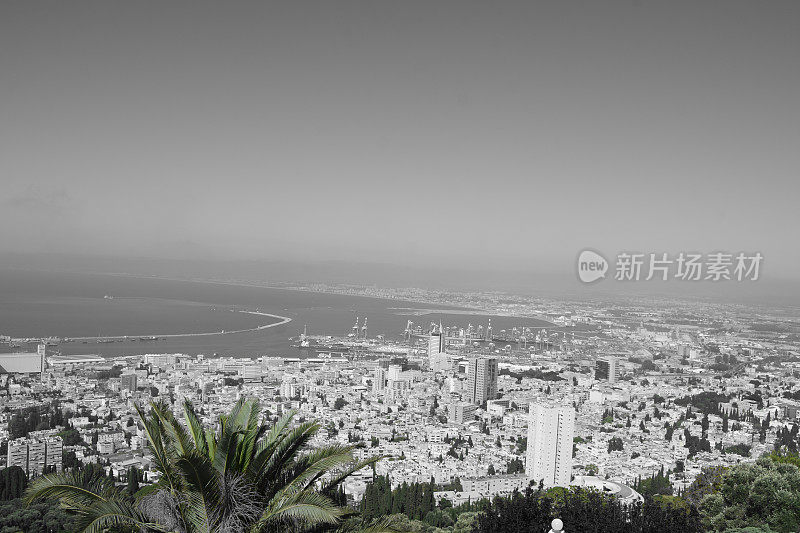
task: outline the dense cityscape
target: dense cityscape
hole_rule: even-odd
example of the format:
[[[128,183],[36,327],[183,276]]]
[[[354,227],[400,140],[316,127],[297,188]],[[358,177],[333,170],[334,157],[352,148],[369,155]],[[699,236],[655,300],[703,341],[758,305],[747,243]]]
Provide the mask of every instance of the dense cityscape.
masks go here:
[[[19,468],[27,478],[94,465],[120,484],[158,482],[159,473],[136,407],[160,400],[180,419],[186,401],[194,403],[201,421],[211,425],[243,399],[257,399],[268,421],[292,412],[297,422],[320,421],[320,430],[308,444],[351,446],[355,460],[383,457],[371,467],[359,470],[342,483],[342,495],[352,508],[369,510],[377,480],[386,479],[389,490],[430,483],[432,504],[423,515],[407,513],[420,528],[448,528],[475,518],[474,503],[525,492],[529,487],[595,489],[626,504],[642,503],[647,498],[679,498],[708,489],[706,477],[765,455],[797,451],[800,357],[797,319],[772,309],[749,315],[741,308],[715,304],[661,302],[649,308],[643,298],[606,305],[595,302],[569,304],[491,293],[447,295],[420,292],[422,302],[479,305],[482,312],[545,321],[550,324],[497,331],[490,324],[425,323],[425,314],[415,315],[395,332],[370,336],[367,316],[349,331],[310,335],[306,324],[286,357],[230,358],[153,353],[106,359],[90,355],[59,355],[57,340],[2,339],[17,346],[17,353],[2,354],[2,448],[8,469]],[[36,345],[37,352],[20,353],[19,348]],[[407,299],[411,290],[393,293]],[[471,509],[447,514],[443,509]]]
[[[800,0],[604,0],[600,2],[480,0],[197,1],[139,2],[0,0],[0,533],[800,533],[800,250],[791,235],[800,225]]]

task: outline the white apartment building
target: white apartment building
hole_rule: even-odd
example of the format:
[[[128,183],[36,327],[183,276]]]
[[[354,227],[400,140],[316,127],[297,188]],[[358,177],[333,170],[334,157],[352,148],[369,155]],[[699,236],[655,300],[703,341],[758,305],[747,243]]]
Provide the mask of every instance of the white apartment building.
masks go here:
[[[537,484],[542,480],[546,487],[557,486],[566,487],[570,484],[572,472],[572,453],[575,424],[575,412],[571,406],[548,407],[540,404],[530,406],[529,416],[528,443],[526,458],[526,476]]]

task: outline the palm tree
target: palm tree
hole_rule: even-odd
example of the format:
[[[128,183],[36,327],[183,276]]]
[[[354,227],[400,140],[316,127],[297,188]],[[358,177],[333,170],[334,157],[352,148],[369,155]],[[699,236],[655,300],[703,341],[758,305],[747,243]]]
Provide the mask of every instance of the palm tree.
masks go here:
[[[132,497],[114,486],[112,481],[92,471],[48,474],[33,481],[26,492],[27,503],[44,498],[59,498],[63,507],[77,515],[78,526],[86,533],[113,531],[196,533],[256,533],[317,531],[334,528],[356,512],[335,503],[332,498],[342,482],[359,470],[378,461],[378,456],[355,462],[351,446],[332,445],[311,449],[310,442],[320,429],[318,422],[303,422],[293,426],[294,410],[282,417],[271,428],[262,423],[258,400],[240,400],[229,414],[221,416],[216,430],[204,427],[188,399],[183,406],[186,427],[175,418],[165,402],[153,402],[147,414],[137,404],[136,409],[144,428],[158,481],[142,488]],[[391,529],[390,525],[381,522],[368,529],[377,531]]]

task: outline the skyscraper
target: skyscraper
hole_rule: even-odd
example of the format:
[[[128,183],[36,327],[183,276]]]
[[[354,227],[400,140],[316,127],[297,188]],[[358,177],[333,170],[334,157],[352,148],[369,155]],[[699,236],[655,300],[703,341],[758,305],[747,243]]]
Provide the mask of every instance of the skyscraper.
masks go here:
[[[373,381],[373,393],[380,393],[385,389],[387,380],[387,369],[382,366],[378,366],[375,370]]]
[[[572,454],[575,420],[575,412],[571,406],[548,407],[538,404],[531,405],[529,413],[528,444],[526,456],[526,475],[536,484],[543,480],[545,487],[556,486],[567,487],[571,481],[572,471]]]
[[[440,323],[438,331],[433,331],[430,333],[428,345],[428,355],[430,361],[437,355],[445,352],[445,335],[442,327]]]
[[[483,404],[488,400],[497,398],[497,387],[498,367],[497,360],[493,358],[474,358],[469,360],[467,370],[467,382],[466,397],[467,401],[479,405]]]
[[[617,381],[619,369],[616,358],[612,357],[598,359],[596,362],[595,371],[595,379],[607,381],[612,384]]]
[[[432,332],[429,337],[428,350],[428,356],[431,357],[440,353],[444,352],[444,335],[439,332]]]

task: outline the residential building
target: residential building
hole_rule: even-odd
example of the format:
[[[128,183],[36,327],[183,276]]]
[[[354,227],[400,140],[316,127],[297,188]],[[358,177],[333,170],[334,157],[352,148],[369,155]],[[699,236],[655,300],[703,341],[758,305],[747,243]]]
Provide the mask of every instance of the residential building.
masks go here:
[[[529,411],[528,441],[526,459],[526,475],[536,483],[543,481],[546,487],[555,486],[567,487],[570,483],[572,472],[572,453],[575,424],[575,412],[571,406],[550,407],[539,404],[532,404]]]
[[[54,436],[41,439],[35,438],[21,438],[9,441],[8,446],[7,467],[17,466],[23,469],[30,476],[34,477],[49,471],[60,471],[62,467],[62,459],[63,443],[61,437]]]

